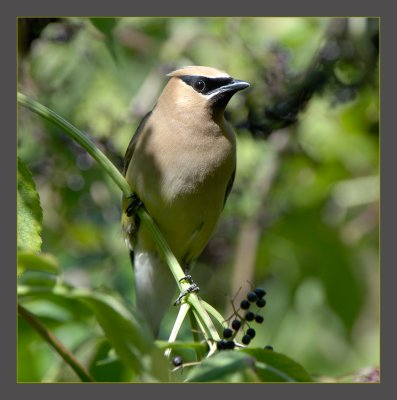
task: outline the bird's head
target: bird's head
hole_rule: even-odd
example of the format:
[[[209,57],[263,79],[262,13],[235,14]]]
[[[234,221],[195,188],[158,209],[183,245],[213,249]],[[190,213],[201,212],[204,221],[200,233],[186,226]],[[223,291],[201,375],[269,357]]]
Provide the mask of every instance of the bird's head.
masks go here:
[[[167,76],[171,77],[162,94],[162,100],[167,102],[174,107],[180,110],[202,110],[209,111],[213,114],[218,115],[223,114],[224,110],[232,96],[237,92],[251,86],[247,82],[230,77],[227,73],[214,68],[202,66],[189,66],[170,72]]]

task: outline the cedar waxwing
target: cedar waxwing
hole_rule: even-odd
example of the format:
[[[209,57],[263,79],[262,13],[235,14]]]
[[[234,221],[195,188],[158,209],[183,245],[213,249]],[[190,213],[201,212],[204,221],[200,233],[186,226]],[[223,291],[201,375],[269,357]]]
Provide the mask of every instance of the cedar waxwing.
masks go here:
[[[233,184],[236,166],[236,141],[234,131],[224,118],[225,107],[236,92],[249,87],[247,82],[233,79],[226,73],[213,68],[200,66],[189,66],[167,74],[171,78],[165,87],[152,111],[144,117],[130,143],[125,156],[124,174],[132,192],[137,195],[160,229],[172,251],[187,273],[189,265],[204,249],[215,227]],[[123,210],[122,221],[123,231],[134,267],[137,307],[144,314],[156,337],[162,319],[175,293],[176,285],[169,268],[161,258],[149,232],[139,222],[137,216],[126,213],[131,199],[123,198]]]

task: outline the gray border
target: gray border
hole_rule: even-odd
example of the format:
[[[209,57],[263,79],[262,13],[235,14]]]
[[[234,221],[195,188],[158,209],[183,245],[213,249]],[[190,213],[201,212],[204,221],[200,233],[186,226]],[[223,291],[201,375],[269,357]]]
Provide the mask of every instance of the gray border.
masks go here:
[[[278,2],[268,2],[264,3],[254,0],[242,3],[228,3],[212,2],[207,5],[202,1],[189,5],[190,9],[175,4],[171,5],[169,1],[156,4],[145,2],[130,3],[125,1],[97,2],[94,7],[89,3],[77,2],[78,7],[73,7],[70,1],[57,3],[55,9],[51,1],[21,2],[7,5],[7,10],[3,10],[2,23],[0,27],[3,39],[2,86],[1,94],[5,97],[3,102],[2,117],[6,119],[8,129],[4,129],[2,137],[10,142],[2,145],[2,179],[8,183],[3,199],[8,199],[5,193],[15,193],[15,153],[7,149],[15,148],[15,136],[9,133],[16,131],[15,122],[15,104],[9,101],[15,94],[15,59],[16,39],[10,33],[16,31],[16,16],[98,15],[126,15],[189,16],[198,15],[215,16],[219,15],[254,16],[262,15],[266,16],[357,15],[381,16],[382,87],[381,98],[382,113],[381,162],[382,176],[381,180],[382,190],[381,236],[382,288],[382,358],[381,385],[335,385],[244,385],[223,385],[195,384],[194,387],[183,385],[166,384],[148,385],[117,385],[117,388],[108,384],[92,385],[88,390],[86,385],[57,384],[53,385],[15,385],[15,331],[5,327],[15,326],[15,309],[8,306],[3,312],[3,316],[7,316],[7,323],[2,324],[3,343],[8,343],[2,350],[3,362],[2,381],[8,385],[2,389],[8,394],[28,395],[30,399],[48,394],[69,398],[72,393],[91,394],[99,398],[108,398],[125,394],[125,398],[142,395],[162,398],[168,394],[174,398],[185,396],[190,399],[209,394],[211,397],[226,396],[253,396],[289,395],[295,397],[313,395],[334,398],[336,394],[370,396],[379,395],[388,388],[390,370],[387,365],[387,355],[391,353],[386,343],[389,339],[395,341],[396,333],[393,326],[384,326],[390,322],[384,317],[388,307],[394,308],[395,299],[387,297],[387,286],[394,283],[393,277],[384,278],[386,270],[389,275],[395,273],[395,267],[392,263],[392,236],[385,234],[393,229],[392,220],[387,214],[397,202],[396,197],[386,183],[388,172],[391,176],[394,171],[391,161],[396,157],[389,153],[396,151],[392,143],[394,132],[391,126],[389,136],[385,133],[391,123],[388,110],[395,112],[395,95],[391,84],[393,77],[387,81],[387,76],[396,70],[393,46],[387,51],[387,40],[392,41],[396,36],[393,30],[395,24],[382,16],[388,14],[393,16],[392,8],[378,2],[350,2],[326,2],[302,1],[285,4]],[[2,207],[2,221],[6,220],[8,227],[2,238],[2,248],[6,250],[7,258],[3,270],[8,275],[2,279],[3,287],[1,293],[5,297],[1,303],[9,305],[16,291],[8,282],[15,282],[15,274],[12,267],[15,263],[15,215],[12,211],[16,210],[15,202],[10,196],[10,204]]]

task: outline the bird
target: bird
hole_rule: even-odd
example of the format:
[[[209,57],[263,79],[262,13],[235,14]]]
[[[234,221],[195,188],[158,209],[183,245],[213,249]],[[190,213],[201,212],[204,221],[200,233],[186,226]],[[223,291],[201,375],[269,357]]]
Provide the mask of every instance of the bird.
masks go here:
[[[232,78],[225,72],[208,66],[186,66],[167,74],[169,79],[152,110],[145,115],[132,138],[125,153],[123,173],[136,200],[140,201],[158,226],[173,253],[188,275],[192,263],[201,254],[216,226],[233,185],[236,169],[236,138],[233,128],[225,119],[224,110],[234,94],[251,86],[248,82]],[[122,196],[122,231],[133,265],[137,308],[144,316],[154,336],[158,336],[161,322],[176,291],[176,284],[170,270],[161,256],[148,230],[140,222],[136,212],[131,214],[131,198]]]

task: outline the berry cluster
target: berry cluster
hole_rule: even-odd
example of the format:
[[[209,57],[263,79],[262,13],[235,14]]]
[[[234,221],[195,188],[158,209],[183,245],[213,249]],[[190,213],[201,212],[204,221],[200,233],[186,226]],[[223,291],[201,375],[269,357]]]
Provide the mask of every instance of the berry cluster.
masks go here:
[[[265,296],[267,292],[261,288],[256,288],[248,293],[245,299],[241,301],[239,309],[234,311],[234,313],[229,319],[233,319],[231,323],[231,328],[229,327],[225,328],[223,332],[223,339],[217,342],[217,346],[218,350],[225,350],[234,349],[236,346],[235,337],[241,330],[243,334],[241,341],[244,345],[248,345],[255,336],[257,331],[249,325],[249,322],[254,322],[261,324],[264,320],[263,316],[260,315],[249,310],[254,303],[259,308],[263,308],[266,304]],[[244,310],[245,313],[243,317],[239,313],[240,310]],[[247,324],[248,329],[244,330]]]

